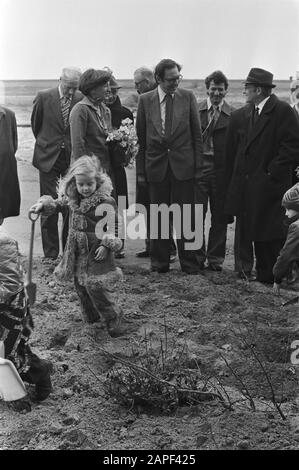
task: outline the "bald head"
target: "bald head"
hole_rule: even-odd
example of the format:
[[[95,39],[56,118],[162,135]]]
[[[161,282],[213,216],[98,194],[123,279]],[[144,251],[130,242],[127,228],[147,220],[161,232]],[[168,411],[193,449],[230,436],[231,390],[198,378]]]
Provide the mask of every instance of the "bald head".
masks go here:
[[[77,67],[66,67],[62,69],[62,71],[60,79],[60,84],[61,90],[64,96],[70,98],[72,97],[78,88],[79,84],[79,81],[82,74],[81,70]]]
[[[142,94],[148,91],[152,90],[156,87],[156,83],[153,71],[149,68],[145,67],[141,67],[134,71],[134,76],[135,88],[138,93],[138,94]]]

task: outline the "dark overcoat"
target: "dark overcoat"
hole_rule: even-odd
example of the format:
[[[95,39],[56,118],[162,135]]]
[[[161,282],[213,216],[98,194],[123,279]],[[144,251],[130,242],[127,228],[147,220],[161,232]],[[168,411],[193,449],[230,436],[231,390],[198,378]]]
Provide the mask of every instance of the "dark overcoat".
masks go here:
[[[17,164],[15,156],[18,144],[17,133],[17,128],[15,114],[10,110],[4,107],[0,106],[0,219],[13,216],[18,216],[20,212],[20,191],[17,170]]]
[[[125,153],[123,149],[118,145],[111,141],[110,150],[110,154],[111,164],[113,169],[115,188],[116,198],[123,195],[126,199],[126,208],[128,208],[128,194],[127,179],[126,172],[124,167],[125,161]],[[119,97],[117,97],[116,101],[111,105],[107,105],[111,112],[112,127],[117,130],[121,125],[121,121],[128,118],[134,122],[134,118],[132,112],[121,104]]]
[[[70,126],[64,127],[61,109],[61,104],[58,87],[52,89],[44,90],[38,93],[34,101],[33,109],[31,117],[31,124],[33,133],[36,139],[33,157],[33,165],[41,171],[46,173],[50,172],[60,154],[62,145],[64,146],[67,157],[70,158],[71,152]],[[71,101],[70,111],[76,103],[82,99],[82,94],[77,90]]]
[[[249,238],[253,241],[267,241],[285,238],[285,228],[283,224],[284,210],[280,204],[285,191],[292,186],[292,169],[299,164],[299,124],[290,105],[278,99],[275,95],[271,95],[254,127],[252,127],[252,105],[247,105],[232,113],[228,129],[226,143],[226,176],[227,194],[225,208],[225,213],[233,215],[245,215],[249,232]]]
[[[214,128],[212,136],[213,140],[214,156],[214,170],[216,178],[217,196],[217,201],[223,207],[221,203],[225,196],[225,180],[224,182],[225,174],[225,143],[226,133],[231,114],[235,109],[225,101],[224,101],[222,106],[220,115]],[[199,111],[202,133],[203,133],[209,123],[208,108],[207,100],[206,99],[199,103]]]

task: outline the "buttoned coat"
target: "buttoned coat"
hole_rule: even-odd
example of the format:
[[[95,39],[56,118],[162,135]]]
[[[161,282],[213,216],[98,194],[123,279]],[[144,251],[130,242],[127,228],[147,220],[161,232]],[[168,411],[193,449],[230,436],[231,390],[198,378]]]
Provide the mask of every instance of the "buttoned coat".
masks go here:
[[[275,95],[271,95],[265,105],[254,127],[251,124],[253,105],[247,105],[233,112],[229,123],[226,142],[226,175],[227,195],[225,207],[225,213],[233,215],[245,215],[250,232],[249,236],[252,241],[267,241],[285,238],[285,228],[283,224],[284,210],[281,206],[281,201],[284,194],[292,185],[292,167],[299,165],[299,124],[290,105],[278,99]]]
[[[217,194],[217,199],[221,205],[225,196],[225,184],[224,180],[225,176],[225,143],[226,133],[231,114],[235,109],[224,100],[220,114],[212,133],[214,156],[212,157],[214,160],[214,170],[216,178]],[[207,98],[198,104],[202,134],[209,122],[208,107]]]
[[[138,107],[136,126],[139,145],[139,151],[136,158],[136,164],[137,176],[144,176],[148,182],[161,182],[165,177],[169,163],[171,169],[174,174],[176,179],[182,181],[194,178],[197,174],[199,169],[202,156],[202,138],[198,110],[198,106],[193,92],[185,89],[179,89],[175,92],[173,104],[173,116],[171,134],[167,141],[162,134],[162,125],[159,96],[157,89],[140,95]]]
[[[36,139],[33,157],[33,165],[41,171],[47,173],[52,169],[61,151],[62,144],[64,145],[66,154],[70,159],[71,151],[70,128],[69,123],[65,129],[61,109],[61,104],[58,86],[56,88],[40,91],[35,98],[31,118],[31,124],[33,133]],[[78,90],[74,95],[71,102],[70,111],[76,103],[82,99],[82,95]]]
[[[20,208],[20,192],[17,171],[17,164],[15,156],[18,144],[17,133],[17,128],[15,114],[10,110],[4,107],[0,106],[0,219],[13,216],[18,216]]]

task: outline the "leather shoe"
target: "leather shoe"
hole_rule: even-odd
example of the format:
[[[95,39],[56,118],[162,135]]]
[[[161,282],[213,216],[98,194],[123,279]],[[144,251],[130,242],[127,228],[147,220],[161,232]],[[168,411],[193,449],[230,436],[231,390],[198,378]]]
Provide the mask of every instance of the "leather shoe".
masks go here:
[[[152,266],[151,268],[151,272],[165,273],[169,272],[169,267],[156,267]]]
[[[238,273],[238,277],[239,279],[247,281],[252,282],[256,280],[256,276],[249,271],[242,271]]]
[[[150,255],[149,251],[145,249],[145,250],[140,251],[136,253],[136,257],[143,258],[148,258]]]
[[[116,258],[114,259],[121,259],[125,258],[125,254],[124,251],[120,250],[122,251],[117,252],[114,257]]]
[[[209,263],[206,269],[210,271],[219,272],[221,272],[223,268],[222,267],[221,265],[217,264]]]
[[[176,252],[174,252],[170,254],[170,263],[174,263],[176,260],[177,256]]]

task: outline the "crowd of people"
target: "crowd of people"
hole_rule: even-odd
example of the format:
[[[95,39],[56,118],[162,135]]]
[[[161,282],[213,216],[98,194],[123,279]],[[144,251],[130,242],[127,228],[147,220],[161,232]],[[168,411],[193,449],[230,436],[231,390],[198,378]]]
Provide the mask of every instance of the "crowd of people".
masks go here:
[[[245,106],[235,110],[226,99],[229,83],[227,77],[218,69],[205,78],[207,98],[198,103],[192,91],[180,87],[182,66],[172,59],[162,59],[153,70],[142,66],[134,72],[134,84],[139,97],[135,126],[138,140],[136,160],[136,205],[144,210],[146,229],[145,247],[135,256],[150,259],[150,270],[161,274],[168,272],[177,255],[182,271],[189,275],[203,274],[205,269],[222,272],[226,251],[227,225],[236,221],[234,246],[235,268],[238,278],[273,285],[273,292],[279,295],[281,282],[295,272],[299,261],[299,185],[296,181],[296,169],[299,164],[299,117],[296,99],[299,83],[292,82],[292,107],[272,93],[275,86],[272,72],[252,67],[244,83]],[[134,120],[132,110],[123,106],[118,95],[119,85],[110,68],[81,70],[76,67],[64,68],[57,87],[39,92],[34,100],[31,121],[35,141],[33,164],[39,171],[40,198],[30,210],[41,213],[41,233],[45,261],[56,262],[55,275],[61,280],[73,278],[80,302],[83,319],[88,322],[101,322],[112,337],[121,334],[122,312],[116,295],[123,275],[114,258],[125,258],[125,238],[120,234],[117,219],[123,218],[118,208],[118,198],[123,195],[128,209],[128,189],[125,167],[127,159],[122,144],[107,139],[109,131],[120,128],[124,119]],[[51,391],[51,364],[33,355],[28,344],[31,321],[19,263],[17,245],[6,233],[0,237],[0,340],[4,345],[5,356],[12,360],[24,378],[34,376],[37,399],[44,399]],[[17,147],[17,130],[14,112],[0,106],[1,163],[0,186],[0,219],[19,215],[20,195],[15,154]],[[178,220],[171,211],[155,219],[151,217],[151,206],[179,207],[181,216]],[[13,311],[23,326],[23,332],[12,336],[8,332],[19,327],[19,323],[8,326],[7,319]],[[208,241],[204,237],[208,205],[212,213]],[[6,255],[2,248],[3,243],[14,245],[13,262]],[[185,207],[189,210],[190,236],[186,235]],[[202,243],[198,248],[192,244],[198,231],[202,233]],[[61,238],[58,232],[58,212],[64,216]],[[203,215],[199,223],[195,213],[200,204]],[[63,250],[62,258],[58,265],[61,239]]]

